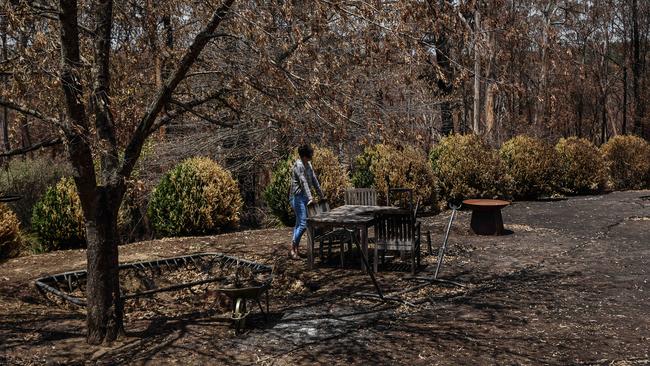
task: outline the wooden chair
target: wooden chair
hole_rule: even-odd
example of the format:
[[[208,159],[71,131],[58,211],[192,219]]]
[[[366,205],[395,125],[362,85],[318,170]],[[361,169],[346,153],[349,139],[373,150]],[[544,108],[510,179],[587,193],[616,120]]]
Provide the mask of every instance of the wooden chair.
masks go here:
[[[352,237],[350,231],[340,228],[336,228],[328,230],[318,229],[314,232],[313,242],[319,242],[319,255],[322,261],[324,257],[323,252],[325,243],[327,243],[328,249],[328,259],[331,258],[333,245],[338,244],[340,249],[341,268],[344,266],[345,256],[345,244],[352,245]],[[321,200],[317,202],[313,202],[307,207],[308,211],[308,217],[312,217],[321,213],[330,211],[328,200]]]
[[[345,205],[353,205],[376,206],[377,204],[377,190],[370,188],[354,188],[345,190]]]
[[[373,267],[376,273],[377,269],[379,252],[381,251],[382,263],[385,263],[385,256],[387,251],[399,251],[403,259],[407,253],[410,255],[411,273],[415,274],[420,265],[421,258],[420,253],[421,241],[420,237],[421,231],[421,225],[416,219],[415,214],[385,214],[378,218],[375,228],[375,235],[376,235]]]

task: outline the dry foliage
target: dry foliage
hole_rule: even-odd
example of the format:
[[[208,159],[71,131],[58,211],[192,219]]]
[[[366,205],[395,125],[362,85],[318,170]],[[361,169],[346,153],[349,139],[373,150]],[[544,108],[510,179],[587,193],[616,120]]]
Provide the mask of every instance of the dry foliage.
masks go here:
[[[603,189],[606,181],[606,172],[603,158],[596,146],[589,141],[583,138],[570,137],[561,139],[555,147],[559,157],[560,177],[561,187],[568,192],[576,194],[591,193],[597,192]]]
[[[553,193],[557,189],[558,181],[558,160],[557,153],[553,147],[541,140],[522,135],[509,140],[503,144],[499,151],[507,172],[511,181],[511,191],[513,196],[517,198],[532,199],[539,197],[541,195],[548,195]]]
[[[607,168],[611,185],[616,189],[638,189],[650,186],[650,144],[646,141],[636,136],[626,135],[628,136],[616,136],[603,145],[601,149]]]
[[[441,197],[448,201],[456,201],[469,198],[491,198],[506,194],[508,190],[508,182],[503,165],[498,153],[478,136],[472,134],[468,135],[454,135],[444,138],[432,151],[430,157],[433,168],[439,181]]]
[[[346,188],[351,187],[348,171],[341,163],[332,150],[325,148],[315,147],[312,165],[322,190],[332,207],[336,207],[344,204],[344,195]]]
[[[242,201],[237,183],[228,171],[224,169],[211,159],[202,157],[198,157],[185,160],[164,176],[152,193],[148,211],[148,215],[154,230],[159,234],[165,236],[193,235],[211,233],[220,229],[236,227],[239,223],[242,206]]]
[[[358,169],[355,173],[356,181],[360,182],[364,179],[373,187],[377,189],[380,200],[385,201],[388,185],[393,188],[408,188],[413,189],[415,199],[425,205],[435,204],[436,200],[436,178],[424,151],[414,146],[396,146],[384,144],[379,144],[365,149],[363,154],[357,157]]]
[[[22,243],[20,231],[20,223],[17,216],[6,204],[0,203],[0,261],[17,256],[20,254]]]
[[[70,165],[63,161],[54,160],[44,157],[22,159],[16,158],[7,163],[6,167],[0,171],[0,192],[4,194],[16,194],[22,197],[20,200],[10,203],[10,206],[18,216],[24,228],[30,228],[32,212],[33,207],[46,191],[49,187],[55,185],[63,176],[71,176],[71,172]]]

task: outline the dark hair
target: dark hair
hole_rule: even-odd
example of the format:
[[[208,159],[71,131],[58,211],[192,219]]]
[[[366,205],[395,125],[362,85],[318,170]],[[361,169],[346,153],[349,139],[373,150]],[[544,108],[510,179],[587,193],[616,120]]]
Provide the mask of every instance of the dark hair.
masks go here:
[[[305,157],[311,159],[313,156],[314,151],[312,147],[308,144],[307,144],[300,146],[298,149],[298,153],[301,158]]]

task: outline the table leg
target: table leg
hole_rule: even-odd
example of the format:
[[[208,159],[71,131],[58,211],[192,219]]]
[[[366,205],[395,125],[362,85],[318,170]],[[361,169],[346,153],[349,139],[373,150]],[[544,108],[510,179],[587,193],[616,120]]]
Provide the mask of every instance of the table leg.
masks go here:
[[[361,237],[360,239],[362,248],[361,249],[362,253],[360,254],[366,259],[365,264],[363,260],[361,264],[362,270],[367,270],[369,271],[371,269],[366,267],[367,263],[368,255],[368,226],[364,225],[364,226],[361,230],[361,234],[360,232]]]
[[[308,269],[311,270],[313,269],[314,261],[313,255],[314,247],[314,225],[312,224],[308,224],[308,232],[307,259]]]
[[[364,255],[363,251],[359,242],[363,242],[364,236],[364,232],[365,230],[366,248],[367,246],[367,228],[361,230],[361,240],[359,241],[354,241],[361,255],[362,265],[370,277],[380,298],[383,299],[383,292],[380,287],[367,261],[367,257]]]
[[[373,265],[373,272],[376,273],[378,272],[378,249],[376,241],[375,242],[374,248]]]
[[[471,222],[471,227],[475,234],[482,235],[502,235],[504,231],[502,217],[500,209],[474,209],[472,213]]]

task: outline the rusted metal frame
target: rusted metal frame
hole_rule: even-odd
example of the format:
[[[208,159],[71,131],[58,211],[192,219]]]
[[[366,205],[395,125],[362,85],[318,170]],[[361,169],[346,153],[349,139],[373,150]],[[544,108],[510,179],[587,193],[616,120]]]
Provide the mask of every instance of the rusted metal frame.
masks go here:
[[[147,265],[152,269],[158,268],[164,265],[170,267],[172,262],[179,268],[178,261],[188,263],[188,258],[197,258],[212,257],[211,263],[217,258],[231,262],[236,261],[244,264],[258,273],[272,273],[272,267],[242,259],[238,259],[219,253],[202,253],[198,254],[161,260],[133,262],[120,265],[118,269],[141,269],[146,270]],[[65,281],[68,286],[68,290],[72,291],[71,283],[73,275],[76,282],[88,275],[84,269],[83,271],[73,271],[40,278],[35,281],[36,288],[43,294],[45,291],[56,295],[76,305],[82,306],[86,306],[86,301],[81,298],[72,296],[49,284],[53,282],[60,288]],[[171,291],[217,281],[224,279],[226,277],[219,277],[168,286],[163,288],[145,291],[134,294],[128,294],[122,295],[123,299],[128,299],[136,297],[160,292]],[[263,285],[268,286],[273,279],[270,279]]]

